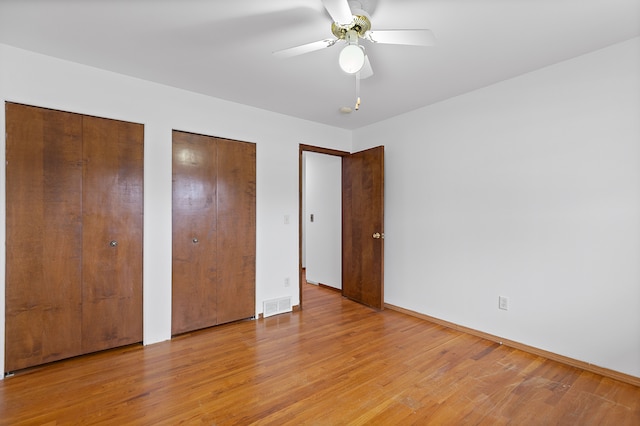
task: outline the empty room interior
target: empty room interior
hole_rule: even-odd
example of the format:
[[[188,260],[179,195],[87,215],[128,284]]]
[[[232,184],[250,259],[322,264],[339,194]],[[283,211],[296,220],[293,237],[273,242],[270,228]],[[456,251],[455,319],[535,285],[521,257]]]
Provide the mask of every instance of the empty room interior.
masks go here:
[[[397,0],[187,0],[137,1],[0,0],[0,146],[0,270],[4,278],[0,295],[0,424],[523,424],[640,425],[640,3],[636,0]]]

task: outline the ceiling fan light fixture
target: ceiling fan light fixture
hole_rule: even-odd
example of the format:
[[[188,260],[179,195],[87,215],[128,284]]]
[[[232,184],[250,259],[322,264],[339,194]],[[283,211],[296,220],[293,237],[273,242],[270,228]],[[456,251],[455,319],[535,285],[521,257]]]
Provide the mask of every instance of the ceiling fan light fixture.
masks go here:
[[[345,47],[341,50],[339,57],[339,65],[341,69],[345,72],[349,74],[354,74],[358,72],[363,68],[365,61],[365,55],[363,49],[356,44],[350,44]]]

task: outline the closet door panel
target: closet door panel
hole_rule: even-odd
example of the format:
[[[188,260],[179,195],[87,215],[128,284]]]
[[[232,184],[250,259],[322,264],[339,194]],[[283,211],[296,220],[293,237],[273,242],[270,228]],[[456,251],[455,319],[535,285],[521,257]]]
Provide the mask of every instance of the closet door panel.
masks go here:
[[[6,103],[6,161],[6,304],[5,367],[8,372],[81,354],[81,272],[82,228],[81,219],[82,163],[81,116],[73,114],[22,105]]]
[[[84,117],[83,124],[84,159],[83,226],[83,350],[89,352],[115,347],[142,341],[142,240],[143,218],[143,152],[144,138],[143,125],[93,117]]]
[[[255,221],[256,209],[256,144],[218,139],[218,159],[217,163],[218,183],[218,281],[218,324],[255,316],[255,245],[256,225]]]
[[[216,149],[215,140],[210,137],[174,131],[173,138],[172,256],[172,335],[212,326],[217,324],[217,292],[216,285],[217,267],[217,239],[216,212],[217,208]]]

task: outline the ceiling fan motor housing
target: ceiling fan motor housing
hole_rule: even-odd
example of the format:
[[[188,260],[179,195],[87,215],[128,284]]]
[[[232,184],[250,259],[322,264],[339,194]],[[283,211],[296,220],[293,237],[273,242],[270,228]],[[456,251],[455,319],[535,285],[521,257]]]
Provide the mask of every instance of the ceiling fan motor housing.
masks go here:
[[[331,29],[334,36],[339,39],[346,39],[348,31],[355,31],[361,39],[366,36],[365,35],[371,28],[371,23],[368,17],[363,15],[354,15],[353,20],[350,24],[343,25],[333,22]]]

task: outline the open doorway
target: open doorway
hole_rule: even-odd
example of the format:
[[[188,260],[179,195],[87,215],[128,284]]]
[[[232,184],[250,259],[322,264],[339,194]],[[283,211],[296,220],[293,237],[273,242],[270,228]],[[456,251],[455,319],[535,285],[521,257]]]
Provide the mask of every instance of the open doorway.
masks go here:
[[[308,263],[307,252],[303,253],[305,233],[303,227],[307,219],[311,220],[310,212],[303,211],[303,178],[304,152],[311,152],[340,157],[341,168],[342,198],[341,216],[342,242],[340,249],[342,258],[341,287],[343,296],[378,310],[384,310],[384,146],[379,146],[352,153],[308,146],[300,145],[299,178],[299,279],[300,309],[303,305],[303,259]]]
[[[342,158],[350,153],[309,146],[301,145],[300,150],[300,301],[300,308],[303,304],[303,291],[302,286],[307,281],[316,284],[341,290],[342,286]]]
[[[311,283],[342,290],[341,264],[342,260],[341,240],[342,224],[341,216],[342,200],[342,187],[341,172],[342,162],[340,157],[314,152],[303,152],[303,267],[306,272],[306,281]]]

